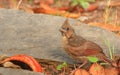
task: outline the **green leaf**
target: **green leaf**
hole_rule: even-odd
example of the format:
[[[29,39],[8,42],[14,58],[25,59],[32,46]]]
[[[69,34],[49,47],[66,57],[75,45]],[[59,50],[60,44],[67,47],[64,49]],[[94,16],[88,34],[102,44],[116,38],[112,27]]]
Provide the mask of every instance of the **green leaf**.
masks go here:
[[[98,61],[98,58],[97,57],[89,56],[87,57],[90,62],[94,62],[93,63]]]
[[[108,63],[103,63],[105,62],[101,63],[99,64],[101,65],[108,65]]]
[[[109,40],[108,40],[103,37],[103,40],[109,51],[110,58],[113,59],[114,47],[114,45],[111,45]]]
[[[33,3],[33,0],[28,0],[28,3],[31,4]]]
[[[80,3],[83,8],[86,9],[89,7],[89,3],[85,1],[81,1]]]
[[[57,68],[57,70],[61,70],[63,67],[63,65],[58,65]]]
[[[87,9],[89,6],[89,2],[95,2],[95,0],[72,0],[72,4],[73,6],[80,5],[85,9]]]
[[[68,65],[66,64],[68,63],[64,62],[63,63],[57,66],[57,70],[60,70],[66,66]]]
[[[65,62],[64,61],[62,65],[64,66],[67,66],[67,63]]]
[[[86,0],[89,2],[95,2],[95,0]]]
[[[75,6],[79,4],[77,0],[73,0],[72,3],[73,6]]]

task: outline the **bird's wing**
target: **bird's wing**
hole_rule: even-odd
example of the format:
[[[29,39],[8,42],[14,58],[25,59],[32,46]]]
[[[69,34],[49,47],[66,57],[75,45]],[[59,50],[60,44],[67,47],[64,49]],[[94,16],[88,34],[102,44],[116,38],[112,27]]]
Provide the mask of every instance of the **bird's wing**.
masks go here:
[[[75,36],[68,40],[70,46],[75,47],[80,47],[85,41],[86,43],[86,40],[80,36],[75,35]]]
[[[84,53],[86,56],[93,55],[100,53],[103,53],[103,51],[101,47],[95,43],[88,41],[83,44],[84,46],[85,52]]]

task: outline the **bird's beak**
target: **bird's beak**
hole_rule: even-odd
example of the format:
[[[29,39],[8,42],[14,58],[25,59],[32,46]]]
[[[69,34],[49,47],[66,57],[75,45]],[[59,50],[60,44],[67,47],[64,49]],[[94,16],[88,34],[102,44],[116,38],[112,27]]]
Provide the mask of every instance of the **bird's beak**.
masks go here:
[[[64,29],[60,28],[59,30],[63,36],[65,35],[66,31]]]
[[[65,33],[66,31],[64,29],[60,28],[59,30],[61,33]]]

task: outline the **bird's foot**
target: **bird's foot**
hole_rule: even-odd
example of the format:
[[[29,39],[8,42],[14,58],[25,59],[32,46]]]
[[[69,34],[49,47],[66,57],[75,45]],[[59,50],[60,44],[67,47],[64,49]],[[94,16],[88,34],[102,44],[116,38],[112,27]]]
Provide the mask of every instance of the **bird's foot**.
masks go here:
[[[87,64],[88,61],[86,60],[77,68],[80,68]]]
[[[85,64],[84,63],[79,66],[77,67],[79,68],[83,67]]]

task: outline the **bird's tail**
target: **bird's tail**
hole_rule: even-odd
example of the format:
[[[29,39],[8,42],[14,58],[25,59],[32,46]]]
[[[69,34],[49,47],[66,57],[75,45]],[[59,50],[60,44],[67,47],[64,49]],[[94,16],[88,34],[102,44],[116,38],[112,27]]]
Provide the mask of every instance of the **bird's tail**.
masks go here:
[[[114,62],[113,61],[113,60],[109,58],[104,54],[100,54],[100,60],[101,60],[115,67],[117,67],[116,63]]]
[[[105,54],[101,53],[99,54],[97,54],[100,60],[100,61],[104,61],[106,63],[111,64],[112,62],[113,61],[109,59]]]
[[[102,58],[104,62],[111,64],[112,62],[112,60],[106,56],[102,56],[104,57]]]

